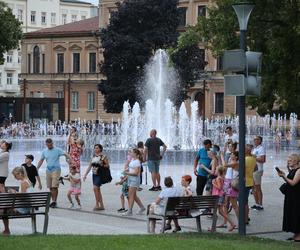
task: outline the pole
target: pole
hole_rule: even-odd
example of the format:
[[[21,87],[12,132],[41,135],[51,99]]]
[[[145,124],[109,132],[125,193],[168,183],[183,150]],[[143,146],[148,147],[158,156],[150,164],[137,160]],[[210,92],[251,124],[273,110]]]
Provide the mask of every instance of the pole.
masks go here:
[[[26,79],[23,79],[23,116],[22,118],[24,123],[26,119],[26,87],[27,89],[26,83]]]
[[[245,212],[246,201],[245,192],[245,138],[246,134],[245,111],[245,101],[246,97],[244,96],[239,96],[237,99],[238,110],[239,118],[239,194],[238,198],[239,204],[239,234],[242,235],[246,235]],[[241,30],[240,33],[240,49],[246,51],[246,30]]]
[[[68,122],[70,122],[70,114],[71,106],[70,108],[71,104],[71,92],[70,94],[71,90],[71,81],[69,77],[68,82]]]
[[[205,113],[205,109],[206,105],[205,104],[206,100],[205,96],[206,84],[206,80],[204,80],[203,83],[203,110],[202,117],[203,115],[202,126],[202,134],[204,137],[206,133],[205,132],[205,118],[206,114]]]

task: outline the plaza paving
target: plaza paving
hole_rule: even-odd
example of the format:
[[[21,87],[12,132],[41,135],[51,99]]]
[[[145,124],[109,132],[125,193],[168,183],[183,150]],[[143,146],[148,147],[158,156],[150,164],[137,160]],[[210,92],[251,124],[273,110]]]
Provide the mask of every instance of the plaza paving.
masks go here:
[[[112,174],[114,179],[112,183],[103,186],[102,191],[105,207],[105,211],[97,212],[93,212],[94,202],[94,197],[92,189],[91,176],[82,184],[82,193],[81,197],[82,205],[82,210],[68,209],[69,204],[67,200],[66,195],[68,188],[68,183],[60,187],[58,203],[59,208],[55,209],[50,209],[50,216],[48,234],[55,234],[146,234],[146,215],[135,215],[138,209],[135,205],[134,210],[134,216],[128,217],[124,217],[116,211],[120,208],[120,186],[116,186],[115,183],[118,179],[123,167],[121,164],[111,164]],[[268,152],[266,168],[263,187],[264,193],[264,211],[250,211],[251,222],[247,228],[247,233],[258,236],[283,240],[291,235],[281,232],[281,228],[283,207],[283,197],[278,189],[281,184],[281,180],[276,175],[274,171],[274,165],[279,165],[283,170],[287,159],[287,155],[292,152],[283,151],[277,155],[272,152]],[[161,166],[162,178],[169,175],[174,176],[175,184],[180,185],[179,181],[182,174],[192,174],[192,162],[188,165],[183,165]],[[31,234],[31,225],[29,219],[11,220],[11,228],[12,234]],[[153,202],[159,193],[147,191],[150,186],[143,185],[143,190],[137,193],[145,205]],[[29,153],[30,149],[24,149],[24,151],[12,152],[11,157],[10,167],[20,164],[23,160],[24,153]],[[196,231],[196,227],[195,220],[180,220],[182,226],[183,232]],[[202,216],[202,229],[206,231],[211,224],[211,219]],[[41,178],[43,182],[43,190],[45,190],[45,165],[41,172]],[[10,176],[7,185],[17,185],[17,182]],[[41,230],[43,221],[41,216],[38,220],[39,229]],[[40,151],[34,151],[37,160],[39,156]],[[88,163],[82,163],[83,173]],[[227,229],[218,229],[219,232],[227,232]],[[250,197],[250,205],[253,204],[253,197]],[[67,169],[63,168],[63,174],[67,173]],[[149,174],[148,176],[148,184],[151,183]],[[195,181],[191,185],[194,187]],[[63,165],[66,165],[63,159]],[[295,148],[293,152],[297,152]],[[237,233],[236,229],[233,233]],[[233,218],[235,218],[232,211]]]

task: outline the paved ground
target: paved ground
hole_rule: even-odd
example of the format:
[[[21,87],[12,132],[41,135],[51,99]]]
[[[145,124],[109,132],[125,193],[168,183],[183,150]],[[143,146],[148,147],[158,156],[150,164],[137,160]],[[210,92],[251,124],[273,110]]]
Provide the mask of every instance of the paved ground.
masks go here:
[[[49,234],[146,234],[146,215],[134,215],[131,217],[125,217],[117,213],[117,209],[120,208],[120,187],[113,185],[117,181],[122,170],[123,166],[119,164],[111,164],[114,181],[103,186],[102,191],[106,210],[101,212],[92,212],[94,205],[94,198],[92,189],[91,176],[88,179],[82,186],[82,210],[74,210],[68,209],[69,205],[66,196],[68,188],[68,184],[61,186],[59,196],[59,208],[50,210]],[[284,151],[277,155],[273,152],[268,152],[268,161],[266,165],[263,188],[264,192],[264,211],[251,211],[251,221],[249,226],[247,226],[247,233],[255,235],[282,240],[291,236],[289,234],[281,232],[283,197],[278,189],[281,184],[281,180],[276,175],[274,171],[274,165],[279,165],[283,169],[284,163],[289,152]],[[175,182],[179,184],[181,174],[192,174],[192,164],[188,165],[162,166],[162,173],[163,177],[169,175],[174,176]],[[30,220],[27,219],[11,220],[11,230],[13,234],[31,234],[31,229]],[[150,186],[143,185],[143,191],[137,193],[145,205],[154,201],[159,193],[147,191]],[[27,148],[24,151],[12,152],[11,157],[10,167],[20,164],[23,160],[24,154],[33,151]],[[184,220],[179,223],[183,226],[183,231],[195,231],[196,225],[195,220]],[[205,231],[211,224],[211,220],[202,216],[202,227]],[[17,182],[10,177],[7,184],[10,185],[17,185]],[[37,223],[41,231],[43,221],[40,217]],[[40,152],[34,151],[35,156],[38,158]],[[41,175],[44,184],[44,173],[42,170]],[[253,204],[253,197],[250,197],[250,204]],[[217,229],[221,232],[228,232],[224,229]],[[83,163],[83,172],[87,165]],[[139,208],[134,207],[134,214]],[[148,175],[148,183],[151,181]],[[66,173],[66,168],[62,171]],[[237,231],[232,232],[237,234]],[[233,214],[233,218],[236,219]]]

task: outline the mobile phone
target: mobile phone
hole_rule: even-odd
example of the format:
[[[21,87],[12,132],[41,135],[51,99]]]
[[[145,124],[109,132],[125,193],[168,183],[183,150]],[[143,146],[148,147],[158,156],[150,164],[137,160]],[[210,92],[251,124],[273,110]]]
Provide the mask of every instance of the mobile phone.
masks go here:
[[[275,167],[275,170],[279,173],[283,172],[277,167]]]

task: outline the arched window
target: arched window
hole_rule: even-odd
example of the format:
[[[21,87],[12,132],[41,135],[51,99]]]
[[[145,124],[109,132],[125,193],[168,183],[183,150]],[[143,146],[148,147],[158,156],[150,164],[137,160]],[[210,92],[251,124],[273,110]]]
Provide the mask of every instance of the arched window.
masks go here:
[[[35,46],[33,50],[33,73],[40,73],[40,50],[38,46]]]

